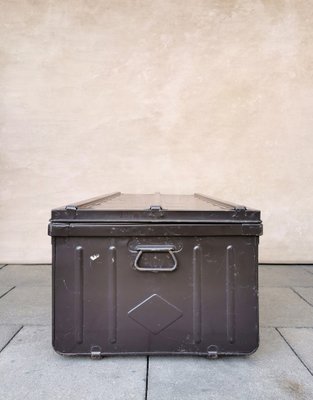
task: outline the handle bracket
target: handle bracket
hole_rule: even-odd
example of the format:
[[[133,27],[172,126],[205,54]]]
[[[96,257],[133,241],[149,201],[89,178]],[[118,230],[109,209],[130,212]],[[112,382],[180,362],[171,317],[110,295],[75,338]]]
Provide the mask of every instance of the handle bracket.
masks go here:
[[[134,266],[138,271],[153,272],[170,272],[174,271],[177,267],[177,260],[174,253],[175,247],[172,245],[139,245],[134,249],[139,252],[137,254],[134,262]],[[145,252],[162,253],[169,253],[173,261],[173,266],[169,267],[142,267],[139,266],[139,261],[143,253],[147,253]]]

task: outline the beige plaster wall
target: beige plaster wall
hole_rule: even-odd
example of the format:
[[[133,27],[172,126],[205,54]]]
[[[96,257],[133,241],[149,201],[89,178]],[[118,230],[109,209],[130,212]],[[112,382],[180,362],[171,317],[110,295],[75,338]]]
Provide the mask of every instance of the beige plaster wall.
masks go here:
[[[241,0],[163,0],[71,0],[0,0],[1,175],[0,244],[0,263],[21,262],[38,263],[50,261],[50,239],[46,234],[50,208],[115,190],[137,192],[193,193],[197,191],[262,209],[265,235],[261,238],[260,259],[264,262],[313,262],[313,218],[312,214],[313,176],[313,2],[305,0]]]

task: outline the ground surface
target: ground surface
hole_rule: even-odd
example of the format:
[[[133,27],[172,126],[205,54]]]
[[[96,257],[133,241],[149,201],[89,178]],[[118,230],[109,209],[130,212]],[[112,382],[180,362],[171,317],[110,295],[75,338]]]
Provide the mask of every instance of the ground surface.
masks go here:
[[[96,361],[85,358],[64,358],[53,351],[51,345],[51,271],[50,266],[0,265],[0,397],[7,400],[14,399],[37,400],[41,399],[118,400],[124,399],[153,400],[221,399],[225,400],[236,399],[276,399],[313,399],[313,266],[260,266],[260,309],[261,343],[259,350],[251,356],[210,360],[198,357],[114,357]]]

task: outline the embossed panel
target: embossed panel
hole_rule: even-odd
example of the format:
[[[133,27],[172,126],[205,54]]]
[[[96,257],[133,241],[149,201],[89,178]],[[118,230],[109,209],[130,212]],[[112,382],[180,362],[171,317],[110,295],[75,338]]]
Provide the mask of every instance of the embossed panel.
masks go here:
[[[157,294],[154,294],[136,306],[128,312],[129,317],[148,330],[154,334],[158,334],[159,333],[172,324],[183,315],[182,311],[172,304],[167,301]]]

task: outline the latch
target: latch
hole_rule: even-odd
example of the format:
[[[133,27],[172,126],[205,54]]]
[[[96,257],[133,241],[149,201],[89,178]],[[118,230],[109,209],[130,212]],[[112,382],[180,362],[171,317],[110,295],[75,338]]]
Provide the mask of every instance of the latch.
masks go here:
[[[217,346],[213,345],[212,345],[208,347],[207,352],[207,357],[211,359],[215,359],[218,358],[218,350]]]
[[[101,347],[99,346],[92,346],[91,349],[90,353],[91,355],[91,359],[96,360],[102,359],[101,358]]]
[[[162,207],[159,205],[151,205],[150,208],[151,211],[162,211]]]
[[[151,205],[149,209],[149,216],[153,218],[159,218],[164,216],[164,211],[161,205]]]

